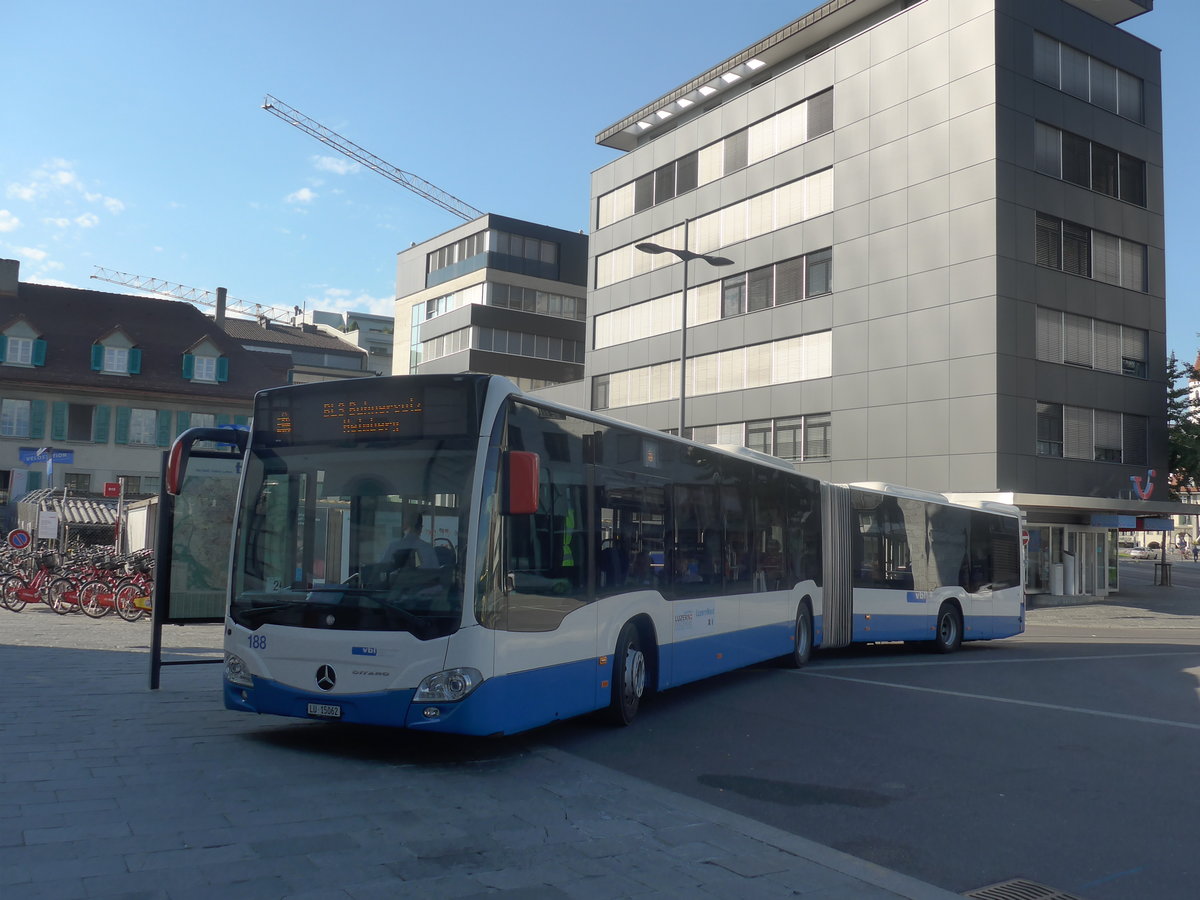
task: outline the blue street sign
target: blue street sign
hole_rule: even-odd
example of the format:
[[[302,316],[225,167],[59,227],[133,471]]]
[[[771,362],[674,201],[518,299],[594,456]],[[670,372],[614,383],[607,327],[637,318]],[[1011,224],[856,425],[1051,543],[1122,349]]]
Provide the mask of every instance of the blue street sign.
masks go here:
[[[19,451],[19,460],[25,465],[31,465],[50,461],[68,464],[74,464],[74,451],[49,448],[31,448],[21,447]]]

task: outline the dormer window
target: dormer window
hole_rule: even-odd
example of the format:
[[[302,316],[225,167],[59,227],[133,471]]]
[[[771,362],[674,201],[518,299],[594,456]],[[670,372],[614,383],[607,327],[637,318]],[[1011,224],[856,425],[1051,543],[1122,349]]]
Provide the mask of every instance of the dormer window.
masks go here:
[[[127,374],[129,371],[129,352],[128,348],[121,348],[105,347],[104,352],[102,371],[109,373]]]
[[[140,373],[142,351],[133,344],[124,334],[117,330],[91,346],[91,370],[112,375],[131,375]]]
[[[193,377],[196,380],[209,381],[216,381],[217,360],[213,357],[202,356],[195,359]]]
[[[204,341],[182,356],[182,377],[193,382],[200,382],[209,384],[226,382],[228,378],[229,360],[208,342]]]
[[[46,341],[38,337],[36,331],[25,321],[19,320],[0,335],[0,364],[26,367],[41,366],[45,365],[46,349]]]

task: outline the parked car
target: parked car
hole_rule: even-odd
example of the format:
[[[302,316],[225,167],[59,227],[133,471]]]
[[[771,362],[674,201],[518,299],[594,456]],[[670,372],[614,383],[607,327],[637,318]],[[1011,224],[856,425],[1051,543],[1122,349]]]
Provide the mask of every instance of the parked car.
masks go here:
[[[1135,547],[1128,552],[1131,559],[1157,559],[1160,554],[1159,550],[1146,547]]]

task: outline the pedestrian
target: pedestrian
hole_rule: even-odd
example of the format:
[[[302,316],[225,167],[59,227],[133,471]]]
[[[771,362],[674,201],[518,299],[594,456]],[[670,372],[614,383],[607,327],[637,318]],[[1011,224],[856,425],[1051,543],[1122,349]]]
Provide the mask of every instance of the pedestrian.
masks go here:
[[[1194,562],[1200,561],[1200,544],[1193,542],[1192,547],[1192,554]]]

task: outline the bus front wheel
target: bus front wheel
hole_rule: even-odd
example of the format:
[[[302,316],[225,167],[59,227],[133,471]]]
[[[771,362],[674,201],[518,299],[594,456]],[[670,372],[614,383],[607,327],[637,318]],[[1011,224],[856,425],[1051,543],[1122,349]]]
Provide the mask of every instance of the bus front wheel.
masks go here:
[[[934,644],[935,650],[940,653],[949,653],[957,651],[961,645],[963,633],[963,626],[961,613],[955,605],[945,602],[938,611]]]
[[[631,724],[637,715],[646,684],[646,658],[642,649],[641,636],[634,622],[627,622],[621,630],[613,661],[612,698],[608,717],[613,724],[625,726]]]

